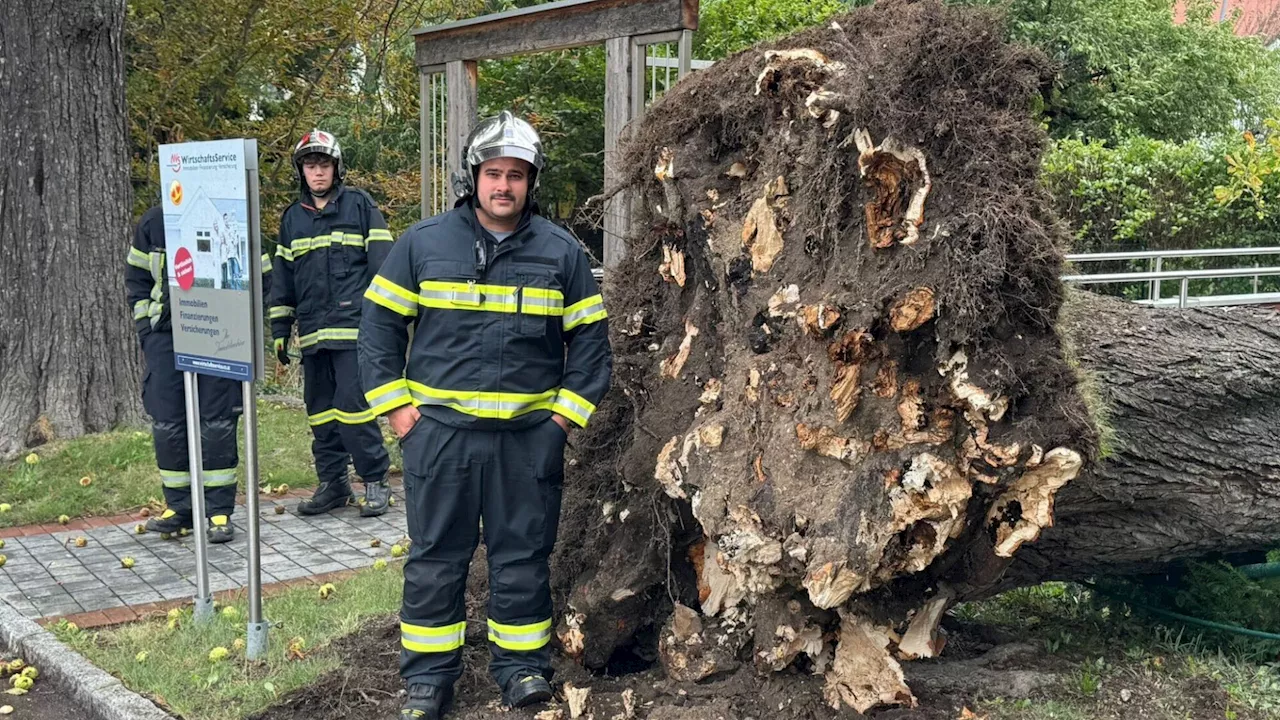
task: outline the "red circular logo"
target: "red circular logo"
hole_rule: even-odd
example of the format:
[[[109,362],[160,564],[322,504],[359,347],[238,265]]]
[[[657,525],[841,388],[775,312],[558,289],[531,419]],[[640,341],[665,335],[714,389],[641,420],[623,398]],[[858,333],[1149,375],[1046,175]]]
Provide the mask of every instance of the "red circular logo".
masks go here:
[[[188,290],[193,286],[195,277],[194,266],[194,262],[190,252],[187,248],[183,247],[178,249],[175,255],[174,276],[179,286],[183,291]]]

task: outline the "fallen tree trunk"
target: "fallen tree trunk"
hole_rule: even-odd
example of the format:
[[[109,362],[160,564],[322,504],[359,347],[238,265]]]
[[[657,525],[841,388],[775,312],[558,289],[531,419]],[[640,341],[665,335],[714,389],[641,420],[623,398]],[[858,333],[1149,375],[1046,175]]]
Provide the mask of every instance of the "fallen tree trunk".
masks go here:
[[[1127,357],[1117,343],[1086,332],[1104,310],[1132,319],[1148,311],[1099,300],[1083,300],[1085,323],[1060,324],[1062,233],[1036,178],[1044,134],[1030,121],[1029,100],[1046,76],[1043,58],[990,34],[1001,22],[990,11],[899,0],[853,12],[830,25],[728,59],[683,81],[648,113],[628,145],[626,181],[638,198],[630,255],[606,286],[616,358],[614,388],[579,445],[555,569],[568,605],[556,633],[565,652],[596,668],[649,627],[658,656],[673,679],[697,682],[750,663],[763,673],[794,667],[825,675],[827,702],[857,708],[915,703],[897,660],[935,656],[943,647],[938,621],[951,604],[1021,582],[1099,572],[1089,548],[1111,548],[1119,569],[1196,552],[1214,539],[1208,532],[1168,531],[1127,548],[1115,529],[1143,511],[1126,490],[1126,467],[1158,476],[1162,460],[1185,469],[1174,491],[1210,487],[1211,480],[1189,481],[1214,466],[1206,448],[1161,453],[1151,442],[1195,439],[1169,428],[1169,413],[1150,418],[1148,435],[1123,435],[1144,391],[1168,402],[1155,380],[1103,395],[1115,433],[1093,416],[1076,382],[1082,366],[1103,384],[1156,375],[1160,353]],[[1259,487],[1275,479],[1274,430],[1259,410],[1233,470]],[[1232,389],[1212,389],[1194,416],[1229,443]],[[1248,365],[1280,346],[1259,321],[1228,313],[1249,340]],[[1065,512],[1072,515],[1055,542],[1078,545],[1073,552],[1028,552]],[[1191,392],[1199,370],[1174,362],[1166,393]],[[1247,387],[1251,402],[1277,398],[1275,373]],[[1110,502],[1110,520],[1090,522],[1090,503]],[[1154,321],[1146,332],[1153,344],[1165,331]],[[1114,533],[1100,544],[1089,537],[1100,530]],[[1224,330],[1218,346],[1236,347]]]

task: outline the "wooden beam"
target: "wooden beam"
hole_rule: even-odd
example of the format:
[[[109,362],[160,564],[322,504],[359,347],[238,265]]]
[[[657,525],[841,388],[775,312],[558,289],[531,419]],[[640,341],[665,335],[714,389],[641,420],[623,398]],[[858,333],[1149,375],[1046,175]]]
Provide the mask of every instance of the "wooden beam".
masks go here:
[[[431,157],[437,142],[431,123],[434,113],[435,94],[432,87],[431,74],[424,68],[420,73],[420,152],[421,216],[424,220],[432,214],[435,189],[434,164]]]
[[[616,187],[621,177],[619,152],[621,131],[633,117],[631,73],[639,71],[632,65],[633,45],[629,37],[607,39],[605,44],[606,56],[604,179],[606,190]],[[618,193],[605,203],[603,229],[604,264],[606,268],[616,267],[626,255],[626,239],[630,230],[631,200],[629,193]]]
[[[447,104],[447,116],[445,132],[447,137],[447,174],[444,181],[450,187],[446,197],[452,198],[452,174],[460,168],[467,139],[476,121],[477,105],[477,63],[473,61],[452,60],[446,64]]]
[[[479,60],[527,53],[559,50],[599,43],[612,38],[661,32],[698,29],[698,0],[561,0],[556,2],[423,28],[415,32],[417,65],[424,66],[458,60]]]

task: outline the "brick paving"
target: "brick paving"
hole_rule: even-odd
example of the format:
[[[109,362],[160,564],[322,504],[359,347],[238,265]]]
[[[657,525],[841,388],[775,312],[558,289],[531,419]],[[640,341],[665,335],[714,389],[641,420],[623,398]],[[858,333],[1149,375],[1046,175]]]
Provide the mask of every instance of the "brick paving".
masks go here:
[[[82,619],[81,627],[127,622],[146,612],[187,603],[195,594],[194,535],[166,540],[154,533],[135,534],[134,527],[145,520],[133,515],[76,520],[66,526],[35,525],[1,531],[7,563],[0,569],[0,597],[29,618],[45,620],[63,616]],[[356,506],[309,518],[294,514],[299,492],[290,498],[261,497],[262,581],[265,587],[283,586],[318,576],[336,575],[371,565],[378,556],[390,559],[390,547],[408,532],[401,493],[388,513],[378,518],[361,518]],[[237,534],[231,543],[208,546],[210,590],[224,596],[248,585],[246,511],[242,499],[231,519]],[[132,570],[121,567],[124,556],[135,560]],[[88,539],[83,549],[73,545],[76,537]],[[374,537],[382,542],[379,548],[370,547]],[[277,505],[287,507],[285,514],[276,514]]]

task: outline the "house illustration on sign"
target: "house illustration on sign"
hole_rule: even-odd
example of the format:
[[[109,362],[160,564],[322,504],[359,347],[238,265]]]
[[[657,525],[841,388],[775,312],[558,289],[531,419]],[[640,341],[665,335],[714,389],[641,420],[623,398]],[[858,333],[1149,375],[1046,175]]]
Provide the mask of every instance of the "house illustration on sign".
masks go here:
[[[244,290],[248,288],[248,247],[247,208],[245,200],[210,198],[202,187],[191,198],[183,203],[186,211],[176,218],[166,218],[166,242],[189,248],[195,263],[195,286],[218,289]],[[176,227],[176,237],[167,231]]]

